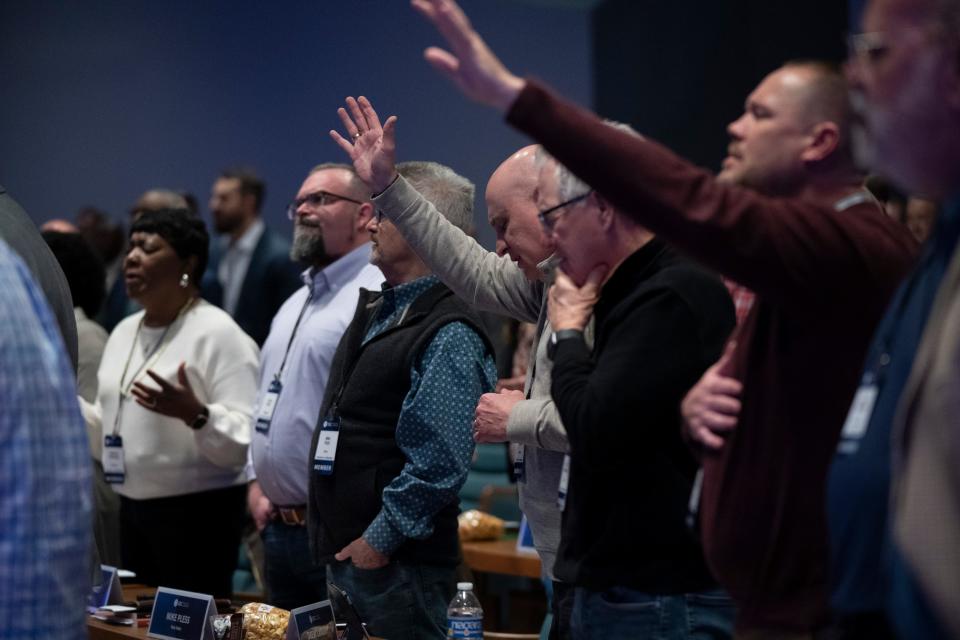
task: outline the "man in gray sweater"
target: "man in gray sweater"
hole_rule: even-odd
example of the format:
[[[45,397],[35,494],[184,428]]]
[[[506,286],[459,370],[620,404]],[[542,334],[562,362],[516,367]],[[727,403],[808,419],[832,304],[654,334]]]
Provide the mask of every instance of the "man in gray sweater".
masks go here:
[[[514,467],[519,476],[520,505],[529,522],[546,577],[554,581],[552,638],[568,637],[572,589],[554,580],[553,567],[559,541],[561,512],[557,505],[560,477],[567,446],[566,433],[550,395],[551,363],[545,352],[551,331],[546,315],[546,293],[552,247],[538,222],[535,196],[537,183],[536,146],[527,146],[506,159],[490,177],[486,192],[488,219],[496,234],[496,253],[490,252],[449,222],[395,171],[395,116],[388,119],[383,127],[369,102],[364,98],[347,98],[347,108],[338,110],[350,141],[331,130],[331,135],[350,157],[358,174],[374,192],[373,204],[390,219],[416,253],[450,289],[475,307],[537,324],[524,390],[483,394],[477,407],[474,432],[476,442],[510,442],[514,444]],[[587,341],[592,340],[592,325],[587,331]]]

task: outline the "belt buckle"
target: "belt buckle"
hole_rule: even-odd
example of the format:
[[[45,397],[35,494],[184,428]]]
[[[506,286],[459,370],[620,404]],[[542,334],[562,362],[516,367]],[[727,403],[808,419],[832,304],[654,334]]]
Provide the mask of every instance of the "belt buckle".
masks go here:
[[[305,519],[300,515],[298,508],[279,508],[278,513],[282,522],[289,526],[304,526],[306,523]]]

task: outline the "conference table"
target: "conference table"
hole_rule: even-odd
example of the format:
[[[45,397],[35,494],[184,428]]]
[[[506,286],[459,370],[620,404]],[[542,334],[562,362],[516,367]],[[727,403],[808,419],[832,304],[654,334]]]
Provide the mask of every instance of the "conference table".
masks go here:
[[[473,571],[489,573],[495,573],[539,579],[541,575],[541,563],[538,555],[532,550],[517,550],[515,539],[500,539],[491,541],[482,541],[462,542],[463,555],[466,563]]]
[[[463,553],[466,563],[475,572],[503,574],[537,579],[541,578],[541,565],[538,555],[532,551],[521,551],[516,548],[516,539],[502,539],[490,541],[462,542]],[[111,624],[88,617],[87,626],[90,640],[143,640],[147,638],[147,628],[135,626],[131,627]],[[131,584],[123,586],[124,600],[129,601],[135,600],[137,595],[152,595],[154,588],[142,585]]]

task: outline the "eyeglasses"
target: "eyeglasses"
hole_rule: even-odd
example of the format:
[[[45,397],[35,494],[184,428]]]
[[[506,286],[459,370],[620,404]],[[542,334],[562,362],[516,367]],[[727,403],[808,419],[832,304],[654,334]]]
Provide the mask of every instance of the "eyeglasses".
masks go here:
[[[320,190],[294,200],[287,206],[287,215],[290,220],[296,219],[298,209],[305,204],[309,204],[311,208],[315,208],[330,205],[342,200],[361,205],[365,203],[356,199]]]
[[[546,232],[551,233],[556,223],[560,216],[558,212],[563,208],[583,200],[589,196],[592,192],[592,190],[578,196],[572,198],[538,213],[538,219]]]

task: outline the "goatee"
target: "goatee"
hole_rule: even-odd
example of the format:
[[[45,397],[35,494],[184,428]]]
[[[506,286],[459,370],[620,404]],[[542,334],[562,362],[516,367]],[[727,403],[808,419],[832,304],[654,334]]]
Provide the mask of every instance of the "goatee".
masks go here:
[[[306,229],[300,225],[296,225],[290,253],[290,257],[293,261],[311,265],[320,264],[325,264],[330,261],[326,251],[322,233],[319,228],[313,229]]]

